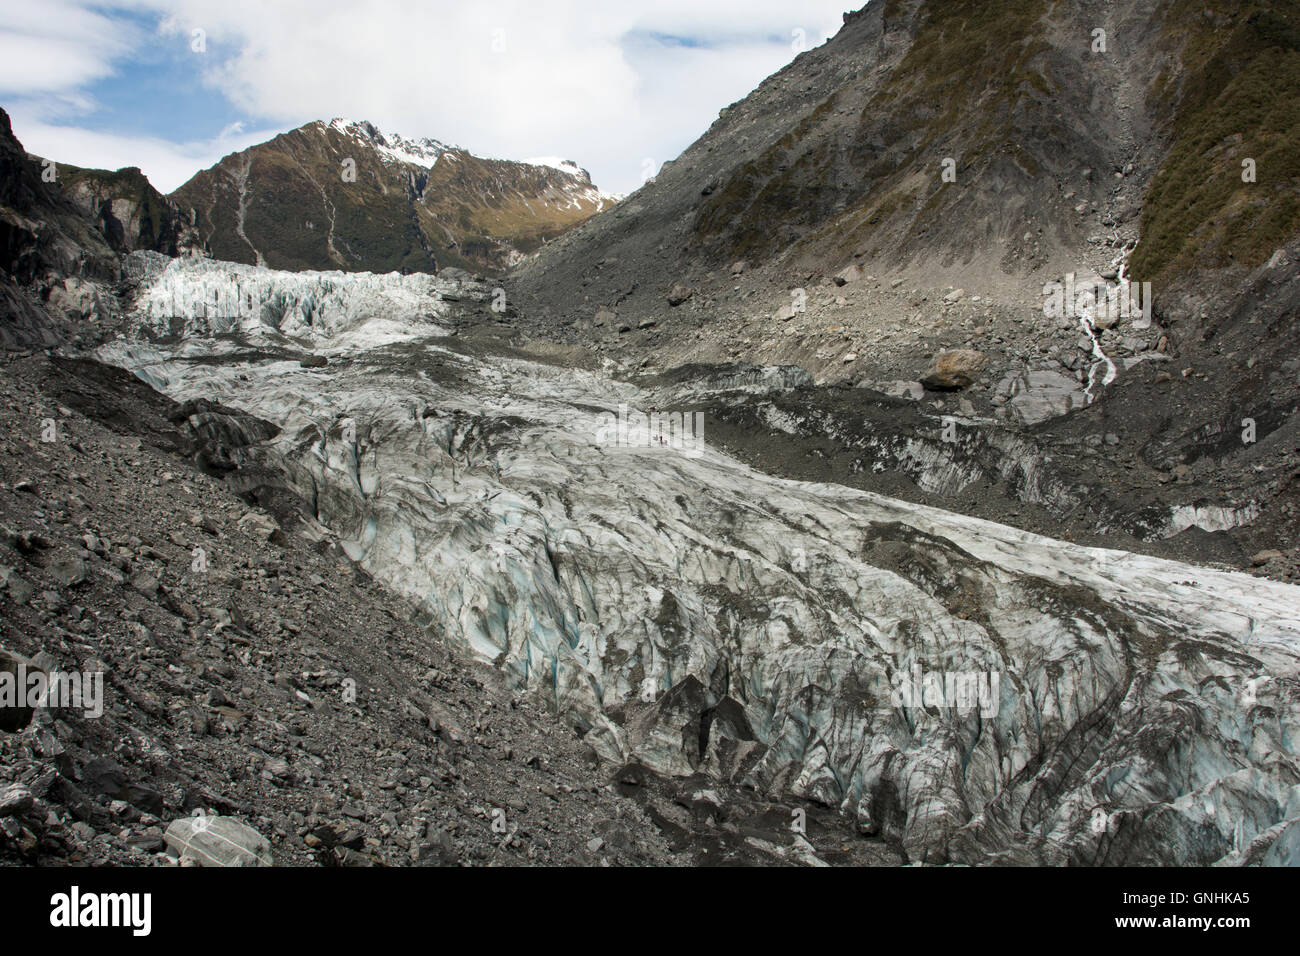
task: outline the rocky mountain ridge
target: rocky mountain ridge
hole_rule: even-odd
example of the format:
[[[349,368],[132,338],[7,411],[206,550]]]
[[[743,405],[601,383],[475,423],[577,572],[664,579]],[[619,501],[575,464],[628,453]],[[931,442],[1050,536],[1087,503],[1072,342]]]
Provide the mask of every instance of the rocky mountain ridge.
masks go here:
[[[431,272],[442,266],[479,272],[498,272],[613,203],[577,165],[555,166],[478,157],[464,149],[429,139],[412,139],[381,131],[370,122],[337,119],[311,123],[221,160],[174,191],[168,198],[190,214],[217,259],[288,269]]]

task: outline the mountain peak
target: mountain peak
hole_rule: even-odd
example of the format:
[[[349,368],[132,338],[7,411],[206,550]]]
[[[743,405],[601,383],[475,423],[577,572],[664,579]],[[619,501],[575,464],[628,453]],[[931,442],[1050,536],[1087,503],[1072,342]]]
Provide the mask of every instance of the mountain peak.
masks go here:
[[[442,265],[488,272],[503,270],[616,201],[596,188],[585,170],[566,158],[524,162],[483,157],[433,138],[415,138],[388,132],[369,120],[337,117],[310,123],[225,158],[181,186],[172,196],[181,209],[188,210],[216,258],[286,269],[342,269],[346,271],[434,271]]]
[[[591,181],[589,172],[571,160],[552,156],[527,158],[523,162],[530,165],[548,167],[584,179],[589,182]]]
[[[460,148],[431,138],[409,138],[399,134],[384,132],[368,120],[354,120],[342,117],[336,117],[328,122],[318,121],[318,125],[324,128],[332,129],[356,139],[379,152],[384,159],[411,164],[425,168],[431,168],[444,153]]]

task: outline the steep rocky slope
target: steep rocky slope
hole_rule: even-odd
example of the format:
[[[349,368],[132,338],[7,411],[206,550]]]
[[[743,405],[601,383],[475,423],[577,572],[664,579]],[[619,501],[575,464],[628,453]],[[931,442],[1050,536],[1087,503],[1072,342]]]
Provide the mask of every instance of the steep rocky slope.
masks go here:
[[[341,269],[347,271],[433,271],[441,265],[479,271],[498,271],[614,202],[595,188],[586,172],[572,165],[552,166],[484,158],[430,139],[412,140],[382,132],[368,122],[337,121],[312,123],[225,158],[178,188],[169,198],[189,211],[217,259],[288,269]]]
[[[268,841],[273,863],[338,865],[655,864],[669,860],[667,844],[633,801],[620,797],[591,771],[589,754],[565,726],[504,686],[499,675],[462,657],[404,601],[359,570],[327,540],[294,527],[304,517],[276,494],[256,467],[237,468],[238,448],[276,433],[273,426],[206,401],[177,406],[126,374],[92,361],[6,358],[0,375],[0,663],[17,654],[52,674],[102,674],[101,715],[75,707],[40,709],[26,729],[8,725],[11,709],[0,710],[0,864],[168,865],[163,830],[177,818],[225,816],[251,826]]]
[[[81,168],[64,164],[59,167],[59,183],[65,194],[95,223],[110,246],[119,254],[139,250],[150,250],[171,256],[204,254],[205,248],[197,226],[170,200],[157,191],[138,167],[129,167],[113,171]]]
[[[106,319],[112,307],[98,294],[98,286],[116,281],[120,274],[119,257],[77,205],[65,196],[57,183],[47,182],[45,165],[27,154],[13,135],[7,112],[0,110],[0,327],[0,348],[46,346],[66,341]]]
[[[845,17],[844,28],[824,45],[801,54],[742,101],[726,108],[705,134],[633,196],[617,215],[592,222],[517,271],[519,293],[569,317],[620,304],[629,315],[656,312],[673,283],[698,281],[717,312],[729,311],[757,292],[746,282],[730,291],[729,267],[739,259],[782,291],[832,275],[853,261],[870,274],[917,264],[934,289],[948,276],[987,274],[981,293],[1032,291],[1023,304],[1037,304],[1035,281],[1110,263],[1118,252],[1134,248],[1132,276],[1167,286],[1175,264],[1259,266],[1292,237],[1300,223],[1293,154],[1298,38],[1295,4],[1086,2],[1027,0],[999,4],[881,0]],[[565,302],[562,287],[581,285],[589,306]],[[1243,182],[1242,159],[1253,158],[1259,182]]]
[[[1208,556],[1294,550],[1297,531],[1295,454],[1300,448],[1300,342],[1295,321],[1300,187],[1294,165],[1300,91],[1300,9],[1295,4],[1094,2],[935,3],[879,0],[850,15],[835,38],[796,59],[723,114],[703,136],[613,212],[585,224],[516,268],[505,285],[528,321],[520,333],[568,343],[652,374],[699,362],[798,365],[813,379],[795,438],[816,443],[827,437],[820,406],[852,406],[854,399],[821,388],[856,389],[864,411],[882,394],[901,399],[940,433],[954,425],[944,457],[964,458],[973,447],[995,448],[978,471],[1007,474],[1037,456],[1068,472],[1080,441],[1094,444],[1127,475],[1088,462],[1069,478],[1083,502],[1129,497],[1128,509],[1144,508],[1149,490],[1169,485],[1193,508]],[[890,453],[847,462],[863,488],[924,495],[906,455]],[[954,387],[922,386],[938,357],[957,349],[979,353],[968,381]],[[1042,502],[1024,487],[1007,503],[970,500],[968,506],[990,517]],[[785,430],[753,416],[737,441],[759,450]],[[886,445],[910,442],[912,428],[887,415],[873,425]],[[1114,521],[1099,521],[1090,530],[1117,531]],[[1045,530],[1078,533],[1059,521]]]

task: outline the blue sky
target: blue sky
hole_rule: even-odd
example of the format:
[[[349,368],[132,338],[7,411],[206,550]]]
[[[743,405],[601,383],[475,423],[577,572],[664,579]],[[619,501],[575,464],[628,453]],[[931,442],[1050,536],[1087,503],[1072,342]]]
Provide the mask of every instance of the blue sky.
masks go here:
[[[371,120],[383,129],[462,145],[481,155],[515,158],[558,156],[579,162],[608,191],[627,192],[639,185],[646,165],[673,158],[708,127],[721,108],[735,101],[805,48],[817,45],[840,28],[842,2],[563,0],[528,2],[416,0],[138,0],[98,3],[75,0],[0,0],[0,105],[10,112],[16,134],[30,152],[79,166],[139,166],[166,192],[224,155],[304,123],[336,116]]]

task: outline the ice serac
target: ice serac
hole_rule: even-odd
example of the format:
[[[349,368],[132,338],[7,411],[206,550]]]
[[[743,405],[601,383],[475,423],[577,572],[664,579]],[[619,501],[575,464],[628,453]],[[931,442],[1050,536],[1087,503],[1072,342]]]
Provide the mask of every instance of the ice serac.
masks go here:
[[[997,524],[832,485],[794,482],[757,473],[712,447],[679,449],[649,441],[612,442],[605,424],[621,409],[685,409],[696,381],[654,393],[596,373],[459,350],[419,325],[425,306],[400,276],[370,277],[388,320],[407,329],[406,338],[379,342],[354,335],[364,310],[346,296],[313,300],[312,320],[266,332],[269,342],[305,325],[331,342],[340,359],[319,370],[266,356],[238,359],[229,340],[201,337],[221,325],[208,303],[241,302],[241,316],[337,279],[178,263],[147,289],[137,310],[142,327],[175,317],[191,335],[178,345],[119,340],[101,353],[180,399],[201,397],[247,411],[280,427],[261,452],[309,509],[309,526],[328,529],[364,569],[422,604],[462,644],[571,717],[603,756],[680,774],[698,772],[833,804],[916,860],[976,863],[1185,864],[1300,863],[1300,772],[1294,746],[1300,723],[1300,589],[1262,579],[1053,540]]]
[[[395,317],[409,334],[444,334],[431,320],[444,309],[442,295],[457,289],[457,282],[422,273],[413,275],[328,272],[290,273],[252,266],[198,259],[178,259],[168,262],[139,295],[133,317],[134,329],[154,335],[207,335],[235,332],[277,332],[289,336],[326,336],[353,330],[370,321],[386,325]]]

